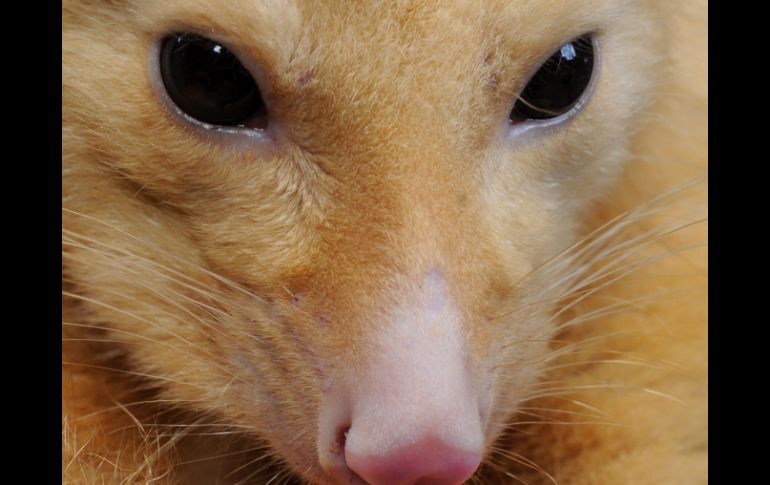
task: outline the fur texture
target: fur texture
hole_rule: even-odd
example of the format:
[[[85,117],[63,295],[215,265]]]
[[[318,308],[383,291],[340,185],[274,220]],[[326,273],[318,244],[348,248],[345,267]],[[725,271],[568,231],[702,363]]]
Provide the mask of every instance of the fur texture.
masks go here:
[[[643,0],[377,1],[65,1],[63,8],[63,176],[62,477],[66,483],[333,483],[318,464],[317,427],[329,386],[354,381],[378,347],[378,330],[393,304],[411,299],[424,272],[439,266],[461,316],[467,368],[490,402],[485,426],[486,458],[473,480],[480,483],[638,484],[707,483],[706,175],[706,3]],[[269,137],[255,138],[194,127],[176,114],[153,81],[158,38],[181,29],[200,32],[226,43],[256,76],[270,113]],[[535,65],[563,43],[586,32],[597,32],[601,59],[594,93],[584,108],[564,125],[519,138],[508,137],[508,112]]]

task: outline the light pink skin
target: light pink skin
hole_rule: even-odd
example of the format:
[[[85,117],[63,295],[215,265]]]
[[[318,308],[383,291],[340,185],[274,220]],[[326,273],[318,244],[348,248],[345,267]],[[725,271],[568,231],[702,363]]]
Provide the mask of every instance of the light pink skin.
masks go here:
[[[466,364],[466,345],[461,330],[459,312],[447,292],[441,271],[435,268],[427,272],[415,299],[392,309],[377,338],[368,367],[360,374],[339,383],[324,400],[319,427],[319,456],[322,467],[340,483],[367,483],[371,485],[409,485],[414,484],[457,485],[469,478],[480,464],[484,443],[479,393]]]
[[[405,447],[392,454],[385,456],[361,456],[346,450],[345,458],[349,468],[370,485],[410,485],[414,484],[425,485],[459,485],[469,478],[478,467],[481,459],[481,451],[470,451],[450,448],[444,442],[429,437],[421,441]]]

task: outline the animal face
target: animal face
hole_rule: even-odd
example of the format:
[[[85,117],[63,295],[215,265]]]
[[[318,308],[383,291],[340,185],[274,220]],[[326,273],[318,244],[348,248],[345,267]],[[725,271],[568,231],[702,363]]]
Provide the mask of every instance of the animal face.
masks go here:
[[[575,242],[583,215],[620,170],[629,136],[640,123],[654,89],[659,46],[652,9],[646,3],[613,0],[464,2],[138,1],[121,2],[67,1],[63,11],[63,204],[65,284],[85,309],[80,317],[120,343],[111,348],[160,395],[189,411],[204,413],[264,439],[295,473],[318,484],[362,479],[370,483],[461,482],[472,474],[520,402],[531,396],[557,325],[558,302],[569,292],[574,260],[552,259]],[[177,33],[195,34],[230,52],[256,84],[264,116],[258,125],[225,126],[192,117],[169,90],[169,75],[162,61],[164,41]],[[593,53],[590,80],[565,113],[540,119],[511,116],[516,104],[548,61],[583,37]]]

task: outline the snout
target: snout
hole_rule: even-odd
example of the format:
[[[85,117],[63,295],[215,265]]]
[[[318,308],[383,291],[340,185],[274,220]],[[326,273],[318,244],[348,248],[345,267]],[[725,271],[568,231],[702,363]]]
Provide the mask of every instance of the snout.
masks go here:
[[[338,483],[380,485],[458,485],[470,478],[481,463],[484,442],[478,386],[468,366],[467,347],[459,311],[447,291],[440,271],[428,271],[416,297],[410,303],[395,305],[381,324],[368,349],[365,369],[350,369],[345,378],[338,381],[324,398],[319,425],[318,452],[322,469]]]

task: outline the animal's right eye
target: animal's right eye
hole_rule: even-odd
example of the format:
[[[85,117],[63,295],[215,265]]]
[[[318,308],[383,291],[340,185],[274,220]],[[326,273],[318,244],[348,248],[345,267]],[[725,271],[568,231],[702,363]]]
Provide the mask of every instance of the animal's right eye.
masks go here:
[[[267,120],[265,108],[257,83],[233,53],[219,43],[196,34],[188,33],[175,33],[163,39],[160,51],[160,70],[164,86],[170,98],[183,112],[200,121],[211,125],[241,126],[265,128]]]

